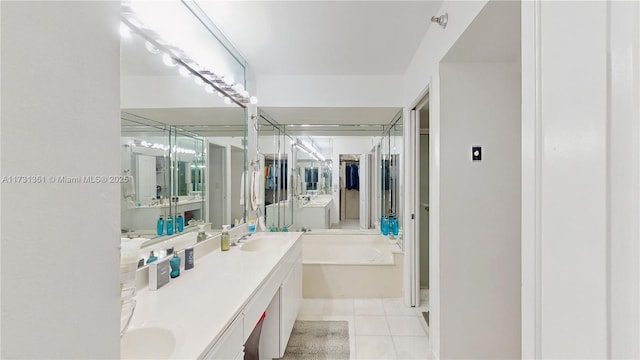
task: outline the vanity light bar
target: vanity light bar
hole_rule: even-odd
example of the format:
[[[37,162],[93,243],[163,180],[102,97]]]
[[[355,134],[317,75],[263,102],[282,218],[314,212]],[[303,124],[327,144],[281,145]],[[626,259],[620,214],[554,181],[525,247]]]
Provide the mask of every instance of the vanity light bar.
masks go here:
[[[186,52],[179,48],[166,43],[160,39],[160,35],[154,30],[141,25],[130,6],[123,2],[123,6],[121,22],[133,32],[139,35],[161,54],[172,61],[177,65],[181,67],[181,73],[191,74],[206,87],[210,86],[224,96],[226,96],[225,102],[229,103],[233,102],[242,108],[246,108],[246,103],[257,104],[258,99],[254,96],[251,96],[247,91],[243,89],[239,91],[240,87],[236,87],[232,81],[226,82],[224,77],[220,76],[209,70],[205,69],[198,70],[199,65],[186,54]],[[214,91],[204,89],[209,93],[213,93]]]
[[[299,148],[307,153],[311,156],[318,161],[325,161],[325,158],[314,148],[303,142],[298,139],[296,139],[295,146]]]

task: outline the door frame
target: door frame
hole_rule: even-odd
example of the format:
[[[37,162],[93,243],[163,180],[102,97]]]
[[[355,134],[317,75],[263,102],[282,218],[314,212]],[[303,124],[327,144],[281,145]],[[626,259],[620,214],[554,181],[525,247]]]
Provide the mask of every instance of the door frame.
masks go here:
[[[404,109],[403,118],[408,120],[403,129],[403,152],[406,156],[403,169],[405,194],[403,203],[404,209],[403,234],[404,240],[404,301],[406,305],[414,307],[420,305],[420,243],[419,239],[420,229],[419,221],[420,197],[419,183],[420,185],[420,166],[420,125],[419,110],[431,101],[430,94],[431,80],[430,78],[427,86],[410,106]],[[433,174],[434,162],[430,161],[429,173]],[[430,159],[434,153],[431,148],[434,145],[430,143]],[[432,220],[430,216],[430,240],[431,238]],[[430,183],[430,195],[434,189]],[[430,283],[433,275],[430,267]],[[429,105],[429,111],[433,108]],[[430,254],[431,252],[431,240],[430,242]]]

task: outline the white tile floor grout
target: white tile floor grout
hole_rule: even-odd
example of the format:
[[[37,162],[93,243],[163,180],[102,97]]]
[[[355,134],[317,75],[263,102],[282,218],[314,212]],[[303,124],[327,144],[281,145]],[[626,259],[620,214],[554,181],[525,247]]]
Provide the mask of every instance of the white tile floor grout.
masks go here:
[[[427,326],[421,311],[428,310],[428,304],[413,308],[405,306],[402,299],[304,299],[297,320],[341,320],[349,322],[350,348],[351,359],[428,359],[429,353],[429,340]]]

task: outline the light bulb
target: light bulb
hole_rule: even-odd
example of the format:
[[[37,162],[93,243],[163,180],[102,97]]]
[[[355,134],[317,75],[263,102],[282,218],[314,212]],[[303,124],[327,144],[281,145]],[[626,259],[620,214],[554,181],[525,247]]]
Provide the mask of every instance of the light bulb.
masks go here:
[[[230,76],[225,76],[223,77],[223,81],[228,85],[230,86],[234,84],[234,80],[233,76],[229,75]]]
[[[250,94],[249,93],[247,90],[243,90],[241,93],[241,94],[244,98],[248,98]]]
[[[204,85],[205,83],[199,76],[195,76],[194,79],[195,83],[198,85]]]
[[[214,89],[212,85],[208,84],[206,84],[204,88],[206,92],[211,94],[214,93]]]
[[[241,94],[244,90],[244,86],[242,84],[238,83],[233,86],[233,91],[234,89],[237,93]]]
[[[176,66],[176,63],[172,57],[168,54],[164,54],[162,58],[163,62],[166,66],[172,67]]]
[[[249,100],[251,104],[255,104],[254,105],[258,103],[258,98],[255,96],[251,96]]]
[[[145,44],[145,48],[150,52],[153,54],[159,54],[160,52],[160,50],[151,43],[148,41],[146,41]]]
[[[188,68],[187,68],[183,65],[182,64],[179,68],[179,71],[180,75],[185,76],[185,77],[190,75],[191,73]]]
[[[131,32],[129,28],[125,23],[121,22],[120,24],[119,31],[121,37],[123,38],[127,38],[131,37]]]
[[[230,98],[229,97],[225,97],[224,100],[225,103],[230,105],[232,103]]]

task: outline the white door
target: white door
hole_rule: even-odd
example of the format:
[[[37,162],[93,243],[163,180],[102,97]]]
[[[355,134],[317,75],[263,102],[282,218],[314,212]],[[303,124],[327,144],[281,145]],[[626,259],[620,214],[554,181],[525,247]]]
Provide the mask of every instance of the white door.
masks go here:
[[[406,162],[404,168],[405,201],[404,202],[404,245],[405,257],[404,286],[405,292],[404,296],[405,304],[409,306],[419,306],[419,256],[420,250],[419,245],[419,236],[420,232],[419,223],[419,212],[420,204],[418,187],[420,183],[419,175],[420,155],[419,153],[420,127],[419,115],[414,108],[410,113],[408,124],[404,128],[403,138],[405,139],[403,153],[406,157]]]
[[[370,219],[370,208],[369,204],[370,200],[369,198],[370,192],[370,181],[371,177],[370,170],[370,159],[369,154],[361,154],[359,164],[359,188],[360,210],[360,228],[365,229],[369,229],[370,225],[369,221]]]

